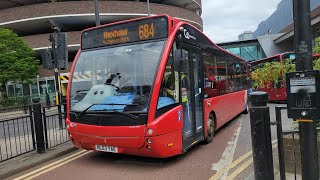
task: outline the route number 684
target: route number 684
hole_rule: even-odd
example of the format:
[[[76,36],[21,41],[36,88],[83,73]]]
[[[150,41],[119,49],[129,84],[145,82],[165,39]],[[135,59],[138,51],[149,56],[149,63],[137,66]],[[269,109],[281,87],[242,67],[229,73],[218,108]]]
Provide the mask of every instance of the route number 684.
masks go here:
[[[144,39],[153,38],[155,34],[154,31],[154,25],[152,22],[151,24],[147,24],[141,25],[139,27],[139,39]]]

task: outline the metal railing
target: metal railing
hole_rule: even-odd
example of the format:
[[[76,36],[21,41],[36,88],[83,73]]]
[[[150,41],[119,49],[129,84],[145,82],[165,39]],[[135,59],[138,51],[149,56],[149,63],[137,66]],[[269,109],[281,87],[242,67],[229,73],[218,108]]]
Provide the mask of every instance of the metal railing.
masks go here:
[[[282,128],[282,124],[281,111],[286,110],[287,110],[287,107],[283,106],[277,106],[276,108],[275,106],[276,116],[276,122],[272,122],[273,125],[277,125],[277,130],[278,150],[279,164],[280,178],[281,180],[285,180],[287,178],[285,174],[292,173],[294,177],[290,177],[290,178],[299,179],[299,177],[302,173],[301,160],[300,143],[299,134],[299,130],[287,130],[283,131]],[[317,132],[319,132],[320,128],[317,128]],[[288,136],[285,138],[283,137]]]
[[[66,115],[65,111],[61,112],[61,106],[65,107],[65,105],[58,105],[57,108],[57,112],[55,113],[49,113],[47,108],[45,107],[42,108],[42,112],[44,128],[44,133],[46,145],[46,148],[49,148],[60,145],[64,143],[69,141],[69,137],[67,132],[66,127],[65,121]]]
[[[32,115],[32,111],[31,106],[28,106],[28,113],[24,115],[11,116],[5,120],[0,120],[0,163],[7,160],[35,150],[35,142],[34,127]]]
[[[0,163],[18,156],[37,150],[37,152],[44,152],[48,149],[60,145],[69,141],[69,137],[66,128],[65,120],[66,116],[65,108],[65,104],[61,105],[46,107],[42,107],[38,100],[34,105],[26,106],[14,107],[0,110]]]

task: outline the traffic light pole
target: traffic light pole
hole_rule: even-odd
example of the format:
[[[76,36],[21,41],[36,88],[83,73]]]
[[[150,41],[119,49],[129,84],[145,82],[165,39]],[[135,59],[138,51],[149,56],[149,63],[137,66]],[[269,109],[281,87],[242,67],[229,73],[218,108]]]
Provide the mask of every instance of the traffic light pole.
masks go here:
[[[53,59],[54,61],[53,65],[54,65],[55,82],[56,86],[56,103],[57,105],[60,104],[60,90],[59,77],[58,62],[56,52],[56,34],[58,30],[56,29],[54,29],[54,32],[51,38],[52,44]]]
[[[56,104],[58,109],[59,119],[59,128],[62,129],[63,129],[63,125],[61,113],[61,103],[60,86],[60,79],[58,63],[56,48],[56,36],[59,31],[57,28],[54,28],[53,38],[51,38],[52,40],[52,48],[54,64],[55,77],[56,87]]]
[[[305,1],[303,0],[293,0],[294,22],[294,31],[295,39],[294,41],[295,45],[296,67],[296,71],[304,71],[313,69],[312,54],[312,33],[311,28],[310,5],[310,0]],[[319,170],[317,148],[317,143],[316,124],[315,120],[307,120],[296,120],[299,122],[300,144],[301,155],[302,175],[302,180],[319,180]]]

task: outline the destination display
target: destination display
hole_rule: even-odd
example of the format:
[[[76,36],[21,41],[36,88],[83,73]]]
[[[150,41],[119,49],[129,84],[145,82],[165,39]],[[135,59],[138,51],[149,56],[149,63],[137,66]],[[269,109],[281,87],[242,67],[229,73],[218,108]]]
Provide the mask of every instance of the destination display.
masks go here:
[[[105,46],[109,46],[119,44],[139,41],[156,39],[168,37],[168,21],[166,17],[154,17],[156,18],[151,18],[134,21],[128,22],[127,23],[119,24],[103,27],[96,29],[86,31],[82,33],[82,49],[87,49]]]

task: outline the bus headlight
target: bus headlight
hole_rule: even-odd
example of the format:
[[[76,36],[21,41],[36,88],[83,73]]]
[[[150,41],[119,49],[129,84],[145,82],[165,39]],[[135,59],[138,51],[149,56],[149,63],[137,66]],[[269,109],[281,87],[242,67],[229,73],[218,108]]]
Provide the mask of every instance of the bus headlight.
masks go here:
[[[147,132],[150,136],[151,135],[153,134],[153,130],[151,128],[147,130]]]

